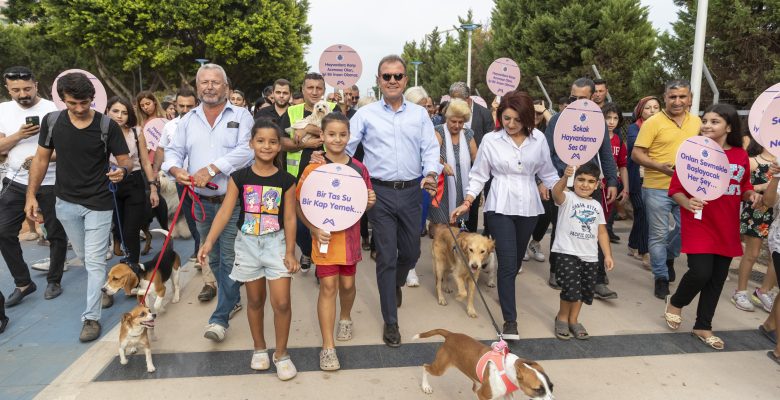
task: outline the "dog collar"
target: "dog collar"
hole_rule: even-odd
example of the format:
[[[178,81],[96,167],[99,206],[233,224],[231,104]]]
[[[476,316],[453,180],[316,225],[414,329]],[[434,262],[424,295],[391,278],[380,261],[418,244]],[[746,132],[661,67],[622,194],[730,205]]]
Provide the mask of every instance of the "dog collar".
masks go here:
[[[517,385],[512,382],[506,372],[506,361],[511,355],[505,345],[501,347],[500,343],[494,343],[491,350],[482,355],[477,364],[476,369],[476,373],[480,383],[483,383],[484,372],[490,362],[494,364],[506,388],[506,394],[510,394],[519,389]]]

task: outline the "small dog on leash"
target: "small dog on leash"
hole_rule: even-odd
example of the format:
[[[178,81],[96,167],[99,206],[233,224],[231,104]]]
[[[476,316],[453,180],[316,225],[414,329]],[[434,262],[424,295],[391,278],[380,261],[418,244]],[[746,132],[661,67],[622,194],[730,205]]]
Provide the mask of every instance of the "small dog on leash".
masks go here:
[[[476,233],[461,232],[456,228],[438,224],[431,228],[435,232],[432,247],[433,271],[439,305],[448,305],[443,292],[452,292],[447,286],[447,277],[451,275],[457,286],[458,293],[457,299],[461,301],[466,300],[467,312],[468,316],[473,318],[477,317],[473,302],[476,289],[474,281],[478,280],[481,270],[490,267],[491,256],[495,249],[495,241],[491,239]],[[458,248],[465,254],[468,264],[465,264]],[[495,285],[495,271],[491,275],[492,280],[487,283]],[[473,281],[469,275],[475,276]]]
[[[552,393],[553,385],[541,366],[537,362],[520,358],[512,353],[498,352],[466,335],[441,329],[437,329],[414,335],[414,339],[427,338],[436,335],[444,337],[445,341],[439,348],[432,364],[423,364],[423,374],[421,388],[427,395],[434,392],[428,381],[428,375],[441,376],[450,366],[454,366],[473,381],[472,389],[479,400],[500,399],[513,399],[515,392],[520,391],[533,399],[548,400],[554,399]]]
[[[164,198],[168,207],[168,221],[172,221],[179,204],[179,196],[177,190],[176,183],[168,177],[162,170],[159,174],[160,190],[159,195]],[[183,214],[191,212],[191,210],[182,209],[180,216],[173,230],[172,238],[190,239],[193,236],[189,229]],[[200,215],[200,210],[196,205],[196,215]],[[163,229],[167,229],[170,227],[163,227]]]
[[[294,123],[291,128],[294,130],[306,128],[307,125],[313,125],[320,129],[322,120],[330,111],[330,108],[325,100],[321,100],[314,104],[312,114]],[[304,143],[316,136],[306,133],[300,139],[300,143]]]
[[[163,299],[166,293],[165,283],[170,280],[173,286],[174,293],[172,303],[179,303],[180,295],[179,270],[181,263],[179,256],[172,250],[172,243],[170,243],[163,253],[157,253],[154,258],[142,263],[138,268],[125,263],[119,263],[112,267],[108,274],[105,284],[101,290],[111,297],[122,288],[127,295],[136,294],[139,301],[149,304],[143,296],[152,277],[151,276],[158,259],[162,258],[159,268],[152,282],[148,295],[154,293],[156,297],[153,309],[155,313],[163,313]],[[159,229],[155,229],[151,231],[168,234],[167,232]]]
[[[124,314],[121,320],[119,339],[119,350],[120,364],[125,365],[129,362],[125,353],[135,354],[139,348],[143,349],[145,355],[147,370],[150,373],[155,372],[156,369],[152,362],[151,345],[149,330],[153,329],[156,315],[146,306],[139,304],[129,312]]]

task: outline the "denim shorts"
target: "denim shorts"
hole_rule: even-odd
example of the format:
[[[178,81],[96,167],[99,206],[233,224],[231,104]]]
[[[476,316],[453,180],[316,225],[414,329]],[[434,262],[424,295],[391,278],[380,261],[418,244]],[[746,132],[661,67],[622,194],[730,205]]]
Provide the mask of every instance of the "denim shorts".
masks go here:
[[[238,282],[246,282],[264,278],[271,280],[282,278],[288,278],[292,276],[284,265],[283,259],[287,248],[283,230],[258,236],[245,234],[240,231],[237,232],[235,244],[235,259],[230,278]]]

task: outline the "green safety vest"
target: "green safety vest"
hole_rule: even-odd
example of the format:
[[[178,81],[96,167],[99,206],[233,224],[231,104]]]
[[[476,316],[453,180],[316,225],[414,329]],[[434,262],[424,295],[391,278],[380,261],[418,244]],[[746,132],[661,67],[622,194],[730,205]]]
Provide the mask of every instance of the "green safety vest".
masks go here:
[[[298,174],[300,166],[300,162],[302,154],[302,150],[294,152],[287,152],[287,167],[286,165],[287,172],[298,178]],[[304,118],[304,109],[305,103],[300,104],[288,107],[287,112],[289,117],[290,127],[300,120]],[[291,129],[289,133],[290,138],[294,139],[295,134],[294,130]],[[328,102],[331,111],[335,108],[336,104]]]

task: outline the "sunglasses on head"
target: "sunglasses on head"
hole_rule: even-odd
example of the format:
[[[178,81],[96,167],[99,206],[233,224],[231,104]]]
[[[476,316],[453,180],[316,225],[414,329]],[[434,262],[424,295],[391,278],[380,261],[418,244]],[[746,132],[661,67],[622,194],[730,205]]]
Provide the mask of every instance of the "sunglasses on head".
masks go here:
[[[29,80],[33,77],[31,73],[21,72],[8,72],[10,73],[6,73],[2,76],[6,79],[11,80]]]
[[[390,74],[386,73],[381,75],[382,79],[387,82],[391,81],[391,77],[395,79],[395,81],[399,81],[404,78],[405,74],[404,73]]]

